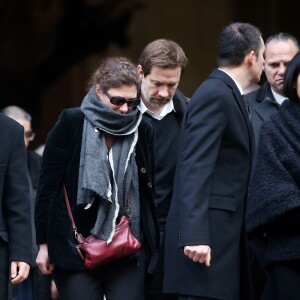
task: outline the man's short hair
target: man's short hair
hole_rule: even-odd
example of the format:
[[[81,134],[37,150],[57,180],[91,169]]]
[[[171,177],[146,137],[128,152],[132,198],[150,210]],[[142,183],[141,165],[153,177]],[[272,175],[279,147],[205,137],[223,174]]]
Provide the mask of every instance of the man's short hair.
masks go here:
[[[1,110],[2,113],[11,118],[15,120],[26,120],[30,122],[31,122],[32,118],[30,114],[20,107],[16,106],[7,106]]]
[[[253,25],[248,23],[232,23],[224,28],[221,33],[218,39],[217,46],[217,59],[219,67],[232,66],[240,66],[243,62],[246,55],[253,51],[258,55],[261,47],[261,33],[259,29]]]
[[[298,50],[300,49],[300,45],[298,39],[294,36],[288,33],[282,32],[278,32],[280,33],[276,33],[268,37],[265,43],[265,46],[267,46],[270,42],[274,40],[279,41],[286,41],[290,40],[294,42],[295,46],[299,49]]]
[[[183,71],[186,66],[188,61],[183,50],[180,45],[175,42],[171,40],[165,39],[158,39],[148,44],[144,49],[141,54],[139,58],[138,63],[142,68],[145,76],[149,75],[153,66],[162,68],[171,69],[178,67]]]

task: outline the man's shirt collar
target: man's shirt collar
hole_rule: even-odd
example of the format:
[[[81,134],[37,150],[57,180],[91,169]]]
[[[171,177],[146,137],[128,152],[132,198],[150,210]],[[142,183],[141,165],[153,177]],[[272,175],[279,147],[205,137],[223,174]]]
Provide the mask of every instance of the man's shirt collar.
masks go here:
[[[163,119],[166,115],[173,111],[175,111],[174,106],[172,98],[168,103],[165,104],[160,114],[158,115],[153,112],[147,108],[142,99],[138,107],[139,109],[142,113],[143,114],[146,112],[152,117],[155,119],[159,120]]]

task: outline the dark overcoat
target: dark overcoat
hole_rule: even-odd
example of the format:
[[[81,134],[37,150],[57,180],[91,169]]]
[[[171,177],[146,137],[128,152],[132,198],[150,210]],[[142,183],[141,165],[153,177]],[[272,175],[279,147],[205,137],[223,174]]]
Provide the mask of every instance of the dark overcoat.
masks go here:
[[[245,99],[247,104],[249,104],[251,112],[251,119],[253,127],[254,132],[255,144],[257,150],[260,131],[261,126],[263,122],[269,119],[271,115],[278,111],[280,105],[276,102],[271,90],[270,84],[266,81],[260,88],[245,95]]]
[[[252,143],[251,136],[252,132],[246,108],[240,92],[232,79],[224,72],[220,70],[214,70],[209,77],[196,91],[190,101],[183,120],[181,138],[178,161],[174,185],[173,197],[166,227],[165,262],[165,275],[164,288],[165,292],[230,300],[249,299],[248,286],[247,250],[244,226],[244,214],[251,159]],[[211,249],[211,266],[207,267],[202,264],[194,262],[183,254],[183,248],[187,245],[209,245]],[[243,285],[243,291],[246,295],[239,294]]]
[[[24,142],[24,129],[20,124],[8,117],[0,113],[0,140],[1,144],[0,149],[0,240],[9,243],[9,261],[23,261],[32,264],[33,261],[31,231],[32,233],[31,218],[31,212],[29,194],[29,179],[27,167],[27,161],[26,150]],[[0,263],[3,267],[7,262],[2,262],[0,256]]]
[[[49,256],[52,263],[68,269],[84,269],[83,262],[77,253],[75,241],[63,194],[63,184],[65,184],[73,215],[79,232],[85,236],[90,235],[90,230],[94,226],[97,209],[89,209],[85,210],[83,206],[76,206],[79,168],[81,146],[84,116],[79,108],[66,109],[60,116],[58,121],[48,136],[43,156],[42,165],[37,194],[36,211],[36,222],[37,244],[48,243]],[[143,243],[148,260],[148,270],[150,273],[154,269],[157,257],[157,250],[159,242],[158,237],[158,228],[155,219],[152,188],[153,160],[154,147],[153,142],[154,130],[151,121],[143,119],[139,127],[139,138],[136,147],[136,159],[139,175],[139,179],[141,214],[141,228],[143,236]]]

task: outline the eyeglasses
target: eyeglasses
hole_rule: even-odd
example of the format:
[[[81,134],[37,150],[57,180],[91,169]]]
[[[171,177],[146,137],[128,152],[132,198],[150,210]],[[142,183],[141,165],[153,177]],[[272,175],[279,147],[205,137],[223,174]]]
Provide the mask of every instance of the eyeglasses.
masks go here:
[[[24,135],[27,141],[33,141],[35,137],[35,133],[31,131],[27,131],[29,132],[25,132]]]
[[[111,96],[107,91],[103,90],[104,94],[109,98],[111,104],[112,103],[114,105],[120,106],[126,103],[127,103],[128,107],[129,107],[133,108],[138,106],[140,103],[141,99],[137,96],[137,98],[134,98],[127,100],[125,98],[117,96]]]

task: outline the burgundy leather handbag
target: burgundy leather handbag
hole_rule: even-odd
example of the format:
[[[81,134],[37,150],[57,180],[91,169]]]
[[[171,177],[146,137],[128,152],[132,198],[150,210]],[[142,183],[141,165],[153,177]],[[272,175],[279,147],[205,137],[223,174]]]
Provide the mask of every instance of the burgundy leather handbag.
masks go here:
[[[77,249],[80,256],[84,261],[84,264],[86,268],[91,270],[96,269],[105,264],[111,261],[127,256],[129,256],[137,252],[140,248],[141,244],[132,234],[130,230],[130,216],[122,216],[119,223],[116,226],[115,233],[112,240],[109,244],[104,240],[94,237],[96,236],[91,235],[85,238],[81,234],[77,232],[77,228],[73,217],[68,198],[65,187],[64,185],[64,194],[67,208],[68,212],[72,225],[73,230],[75,235],[75,239],[78,241]],[[128,204],[127,204],[129,209],[129,202]]]

